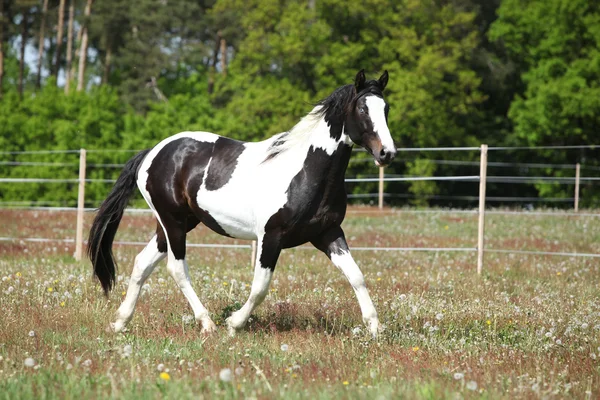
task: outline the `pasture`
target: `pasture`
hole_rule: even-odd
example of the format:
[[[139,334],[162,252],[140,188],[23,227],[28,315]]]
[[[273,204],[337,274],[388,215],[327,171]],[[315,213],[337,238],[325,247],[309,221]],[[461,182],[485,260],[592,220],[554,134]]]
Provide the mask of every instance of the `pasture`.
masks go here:
[[[476,252],[354,252],[384,328],[377,340],[371,340],[362,323],[358,304],[349,283],[324,255],[314,250],[285,250],[280,257],[267,300],[254,312],[247,328],[231,338],[223,326],[224,319],[247,299],[252,276],[249,250],[189,248],[188,259],[194,287],[220,329],[213,336],[202,336],[185,299],[161,263],[148,281],[126,333],[115,335],[106,329],[124,295],[133,260],[140,247],[114,246],[120,270],[117,286],[107,301],[92,276],[90,261],[74,262],[72,244],[52,243],[0,242],[0,398],[281,398],[419,398],[598,398],[600,391],[600,259],[496,253],[486,253],[483,276],[476,276]],[[478,220],[476,214],[386,213],[361,208],[362,213],[349,213],[343,225],[349,245],[387,247],[475,247]],[[486,216],[486,248],[600,253],[600,217],[552,217],[517,214]],[[67,212],[0,210],[0,236],[74,238],[75,214]],[[151,216],[126,214],[115,240],[147,241],[156,227]],[[201,226],[191,233],[189,243],[243,243],[224,238]]]

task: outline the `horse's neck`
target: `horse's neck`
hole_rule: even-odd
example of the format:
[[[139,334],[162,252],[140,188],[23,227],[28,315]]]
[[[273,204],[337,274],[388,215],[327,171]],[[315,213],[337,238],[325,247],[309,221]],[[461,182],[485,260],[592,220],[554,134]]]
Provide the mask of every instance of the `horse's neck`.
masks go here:
[[[339,121],[326,121],[324,117],[320,117],[314,128],[311,132],[308,144],[307,159],[305,163],[313,163],[313,170],[319,170],[319,176],[330,180],[343,180],[349,161],[352,150],[352,143],[345,133],[343,124]]]

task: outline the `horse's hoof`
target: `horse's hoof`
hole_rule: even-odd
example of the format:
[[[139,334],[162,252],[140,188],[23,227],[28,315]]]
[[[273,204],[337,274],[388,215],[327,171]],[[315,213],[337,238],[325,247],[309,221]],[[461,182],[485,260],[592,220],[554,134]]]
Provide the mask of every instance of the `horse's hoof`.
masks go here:
[[[127,330],[124,323],[122,322],[117,321],[113,323],[110,323],[106,330],[107,332],[118,333],[123,333],[127,331]]]
[[[202,325],[203,326],[201,332],[202,334],[209,335],[216,333],[217,329],[217,328],[213,321],[211,320],[205,322],[203,322]]]
[[[373,339],[377,339],[378,334],[383,331],[383,326],[379,324],[379,320],[372,320],[368,322],[369,330]]]
[[[232,317],[234,316],[230,316],[230,317],[226,319],[226,323],[228,331],[229,336],[234,337],[239,329],[240,329],[244,326],[239,326],[233,322]]]

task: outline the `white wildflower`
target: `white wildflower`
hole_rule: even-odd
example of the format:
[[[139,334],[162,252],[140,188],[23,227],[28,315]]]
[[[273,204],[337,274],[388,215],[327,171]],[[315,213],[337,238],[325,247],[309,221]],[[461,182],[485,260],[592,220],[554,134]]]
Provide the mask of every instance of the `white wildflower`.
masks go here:
[[[225,382],[229,382],[231,381],[233,376],[232,373],[231,369],[227,368],[223,369],[219,372],[219,377],[221,381]]]

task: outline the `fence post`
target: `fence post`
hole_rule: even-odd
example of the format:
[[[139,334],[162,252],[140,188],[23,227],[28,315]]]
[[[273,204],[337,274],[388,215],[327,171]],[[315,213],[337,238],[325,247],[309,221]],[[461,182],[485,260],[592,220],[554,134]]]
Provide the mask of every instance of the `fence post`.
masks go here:
[[[578,213],[579,206],[579,202],[580,182],[580,163],[577,163],[576,166],[575,188],[574,203],[574,211]]]
[[[481,274],[483,265],[484,245],[485,208],[486,185],[487,167],[487,159],[488,147],[485,143],[481,145],[480,170],[479,201],[478,237],[477,244],[477,272],[479,276]]]
[[[257,245],[257,241],[253,240],[251,243],[251,264],[252,268],[254,268],[256,264]]]
[[[384,167],[380,165],[379,170],[379,181],[378,202],[378,206],[381,211],[383,208],[383,199],[384,179]]]
[[[83,228],[84,210],[85,188],[86,166],[86,149],[80,149],[79,172],[78,201],[77,210],[76,239],[75,258],[77,261],[81,261],[83,252]]]

